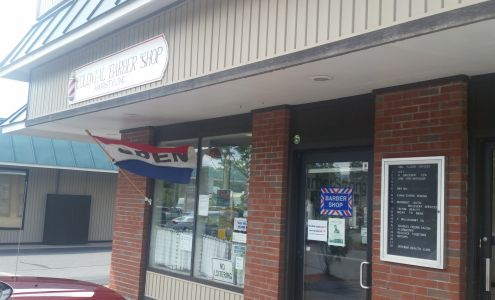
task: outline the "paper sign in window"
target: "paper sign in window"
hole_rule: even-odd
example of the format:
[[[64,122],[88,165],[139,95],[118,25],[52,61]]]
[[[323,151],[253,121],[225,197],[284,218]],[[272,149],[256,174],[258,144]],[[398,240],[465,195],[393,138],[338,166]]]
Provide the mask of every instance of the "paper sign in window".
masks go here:
[[[329,218],[328,221],[328,245],[333,246],[345,247],[345,219],[341,218]]]
[[[326,242],[328,237],[327,230],[327,221],[325,220],[308,220],[308,225],[307,240],[321,241]]]
[[[233,268],[233,264],[231,261],[227,260],[213,258],[212,261],[213,279],[215,280],[232,284],[234,281]]]

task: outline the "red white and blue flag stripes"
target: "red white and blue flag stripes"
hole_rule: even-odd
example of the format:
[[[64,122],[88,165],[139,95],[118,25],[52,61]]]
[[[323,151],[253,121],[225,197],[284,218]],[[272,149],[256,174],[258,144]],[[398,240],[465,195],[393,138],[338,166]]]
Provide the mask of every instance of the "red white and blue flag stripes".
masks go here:
[[[333,187],[322,187],[320,191],[321,200],[320,207],[320,214],[322,215],[335,216],[350,217],[352,216],[353,198],[353,191],[351,187],[345,187],[341,188]]]
[[[112,159],[115,165],[121,168],[142,176],[163,180],[174,183],[186,184],[190,182],[190,178],[193,170],[196,166],[196,154],[195,149],[191,146],[170,147],[168,148],[158,147],[142,144],[136,144],[123,141],[93,136]]]

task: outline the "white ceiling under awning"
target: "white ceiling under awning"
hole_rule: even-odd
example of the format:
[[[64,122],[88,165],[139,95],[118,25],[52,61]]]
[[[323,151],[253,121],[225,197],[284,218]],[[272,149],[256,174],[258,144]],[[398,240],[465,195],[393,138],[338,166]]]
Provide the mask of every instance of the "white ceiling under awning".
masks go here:
[[[470,76],[495,72],[495,20],[489,20],[392,43],[344,55],[308,63],[241,79],[234,80],[168,96],[68,118],[21,129],[15,133],[43,135],[59,138],[86,139],[84,129],[88,129],[97,134],[112,137],[118,136],[120,130],[145,126],[157,126],[245,113],[257,109],[287,104],[294,105],[369,93],[376,89],[463,74]],[[332,80],[321,82],[312,81],[313,75],[330,75]]]

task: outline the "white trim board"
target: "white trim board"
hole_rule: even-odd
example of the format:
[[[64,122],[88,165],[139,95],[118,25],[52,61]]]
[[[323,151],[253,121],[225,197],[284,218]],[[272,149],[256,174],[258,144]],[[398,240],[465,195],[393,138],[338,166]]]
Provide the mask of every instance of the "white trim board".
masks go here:
[[[380,260],[404,264],[420,266],[439,269],[444,269],[445,265],[445,170],[445,156],[434,156],[432,157],[413,157],[385,159],[382,160],[381,204],[381,224],[380,247]],[[395,215],[390,216],[389,205],[389,188],[389,167],[399,165],[403,166],[412,165],[437,165],[437,192],[436,207],[437,211],[436,230],[436,245],[434,245],[436,253],[435,259],[428,259],[404,255],[392,254],[389,253],[389,218],[400,218]],[[395,240],[399,236],[396,234],[392,238],[394,243],[399,243]],[[412,224],[419,226],[421,221]],[[397,186],[397,191],[404,186]],[[419,201],[417,195],[415,195],[416,202]],[[401,246],[407,247],[406,242]],[[428,250],[422,249],[423,253]],[[417,220],[421,220],[420,215]],[[419,247],[417,244],[413,247]]]

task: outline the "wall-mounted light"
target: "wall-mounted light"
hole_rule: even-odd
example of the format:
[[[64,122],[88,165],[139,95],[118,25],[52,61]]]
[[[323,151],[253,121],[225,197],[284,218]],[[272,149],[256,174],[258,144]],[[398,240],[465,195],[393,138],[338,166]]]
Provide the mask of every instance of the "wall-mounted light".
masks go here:
[[[328,75],[314,75],[310,78],[314,81],[317,82],[324,82],[332,80],[335,77]]]

